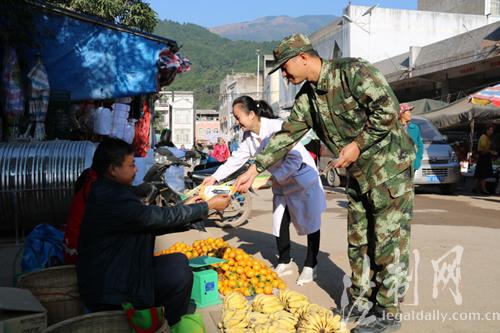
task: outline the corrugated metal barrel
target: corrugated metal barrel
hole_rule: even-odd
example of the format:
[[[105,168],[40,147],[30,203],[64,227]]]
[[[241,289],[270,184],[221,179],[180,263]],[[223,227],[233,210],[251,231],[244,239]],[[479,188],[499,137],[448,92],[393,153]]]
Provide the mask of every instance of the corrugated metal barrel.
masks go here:
[[[83,170],[90,167],[95,149],[95,145],[88,141],[70,141],[56,140],[54,141],[15,143],[0,143],[0,231],[14,230],[16,217],[20,228],[28,228],[43,223],[58,225],[64,224],[73,192],[74,183]]]

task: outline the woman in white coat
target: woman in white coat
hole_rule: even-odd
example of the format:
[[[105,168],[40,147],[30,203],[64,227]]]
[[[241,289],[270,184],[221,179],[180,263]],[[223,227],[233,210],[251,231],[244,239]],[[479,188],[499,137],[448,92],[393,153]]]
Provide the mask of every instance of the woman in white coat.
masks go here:
[[[326,208],[326,200],[317,169],[313,158],[300,142],[289,152],[283,160],[272,166],[269,170],[272,175],[273,207],[273,233],[276,237],[279,259],[275,271],[281,276],[291,274],[290,237],[289,227],[291,222],[299,235],[307,235],[308,240],[307,253],[304,267],[297,281],[298,286],[313,281],[317,274],[317,256],[319,251],[320,237],[321,214]],[[210,185],[229,176],[265,147],[273,133],[281,130],[283,121],[275,117],[271,108],[265,101],[256,101],[247,96],[242,96],[233,101],[233,113],[240,127],[244,131],[243,139],[238,148],[224,164],[219,167],[215,173],[204,181],[204,185]]]

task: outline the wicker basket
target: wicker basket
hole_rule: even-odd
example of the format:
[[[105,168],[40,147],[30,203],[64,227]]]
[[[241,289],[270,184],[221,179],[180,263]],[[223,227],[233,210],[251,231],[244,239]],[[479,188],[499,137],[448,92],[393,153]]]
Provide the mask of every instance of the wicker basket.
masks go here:
[[[69,265],[65,266],[57,266],[25,274],[20,276],[17,283],[18,287],[30,290],[33,294],[47,310],[48,320],[49,325],[83,314],[83,306],[79,298],[76,270],[74,265]]]
[[[84,315],[69,319],[51,326],[44,330],[43,333],[121,333],[129,333],[131,329],[130,328],[124,311],[106,311],[102,312],[98,312]],[[157,333],[170,333],[166,320],[161,328],[155,332]]]

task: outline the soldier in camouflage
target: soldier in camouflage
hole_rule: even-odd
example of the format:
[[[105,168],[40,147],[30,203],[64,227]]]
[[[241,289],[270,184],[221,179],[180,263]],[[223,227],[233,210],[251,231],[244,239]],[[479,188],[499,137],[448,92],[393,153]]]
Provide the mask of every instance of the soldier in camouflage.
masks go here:
[[[406,291],[409,256],[410,222],[413,206],[413,178],[412,162],[415,158],[415,146],[398,120],[399,105],[397,99],[385,79],[374,66],[361,59],[343,58],[329,61],[320,58],[305,35],[299,34],[284,38],[274,51],[275,65],[271,73],[281,68],[283,77],[293,84],[305,83],[296,97],[289,119],[283,123],[282,130],[274,134],[266,148],[258,154],[247,172],[238,178],[236,186],[241,191],[247,191],[256,175],[283,158],[292,147],[312,128],[323,142],[338,158],[335,164],[336,168],[347,168],[349,179],[346,191],[348,199],[348,254],[352,271],[350,294],[352,302],[348,311],[351,320],[369,312],[375,320],[359,324],[352,332],[385,332],[399,329],[399,303]]]

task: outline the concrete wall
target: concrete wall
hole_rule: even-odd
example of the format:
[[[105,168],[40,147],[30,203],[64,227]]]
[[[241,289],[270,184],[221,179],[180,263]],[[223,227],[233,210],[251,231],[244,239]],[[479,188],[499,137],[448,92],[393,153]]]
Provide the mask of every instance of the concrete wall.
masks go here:
[[[354,22],[346,22],[348,41],[348,56],[361,57],[373,62],[379,61],[408,51],[411,46],[424,46],[483,26],[498,19],[489,18],[481,15],[456,14],[448,13],[380,8],[375,8],[370,15],[362,16],[369,7],[351,6],[348,10],[348,15]]]
[[[487,14],[486,9],[486,5],[492,0],[418,0],[418,10],[427,11],[458,13],[470,14],[483,15]]]
[[[346,29],[344,29],[344,25],[345,21],[343,18],[339,18],[327,26],[311,34],[310,39],[313,46],[315,50],[319,53],[321,57],[328,59],[336,58],[334,52],[336,43],[340,53],[336,56],[344,57],[348,48],[348,41],[346,37]]]
[[[228,142],[239,133],[233,130],[236,123],[232,114],[232,104],[233,100],[242,95],[247,95],[255,99],[261,96],[257,96],[257,81],[256,74],[244,73],[239,73],[231,75],[227,75],[220,84],[219,103],[220,129],[225,136]],[[258,89],[262,94],[262,86]],[[260,80],[260,84],[262,85],[264,81]]]

